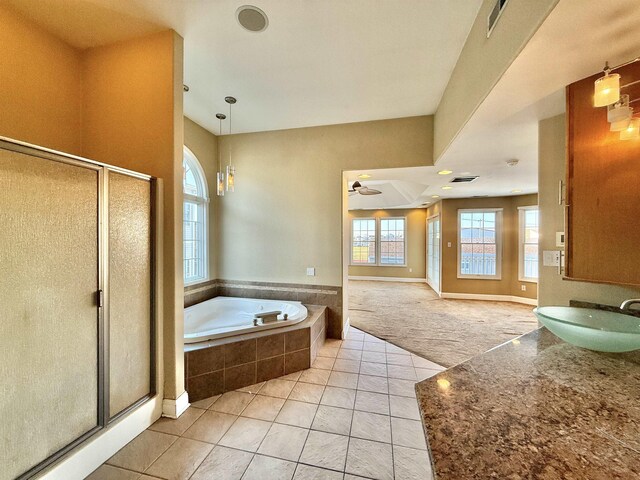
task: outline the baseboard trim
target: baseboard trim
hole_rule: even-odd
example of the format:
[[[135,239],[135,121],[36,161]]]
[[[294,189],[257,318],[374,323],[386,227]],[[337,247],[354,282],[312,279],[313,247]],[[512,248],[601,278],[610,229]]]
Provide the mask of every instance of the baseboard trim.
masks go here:
[[[106,461],[125,445],[145,430],[160,417],[161,403],[159,396],[156,396],[123,418],[117,421],[107,429],[99,433],[59,462],[41,476],[39,480],[72,480],[85,478]]]
[[[426,283],[426,279],[424,278],[397,277],[387,277],[365,276],[348,276],[348,280],[361,281],[382,281],[395,282],[418,283]]]
[[[440,297],[444,299],[455,299],[476,300],[497,301],[512,302],[535,306],[537,306],[538,300],[523,297],[507,295],[477,294],[463,293],[441,292]]]
[[[350,328],[350,317],[347,317],[347,319],[344,325],[342,333],[342,339],[345,339],[347,335]]]
[[[185,390],[177,399],[164,399],[162,405],[162,416],[174,419],[177,419],[180,415],[186,411],[190,404],[189,401],[188,394]]]

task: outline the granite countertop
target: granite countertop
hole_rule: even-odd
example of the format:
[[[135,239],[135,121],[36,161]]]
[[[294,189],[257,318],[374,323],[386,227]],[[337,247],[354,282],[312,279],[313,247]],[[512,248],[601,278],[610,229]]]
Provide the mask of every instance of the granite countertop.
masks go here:
[[[422,417],[427,435],[436,480],[493,479],[603,480],[624,479],[640,479],[640,351],[623,354],[598,353],[566,344],[543,327],[419,383],[416,388]]]

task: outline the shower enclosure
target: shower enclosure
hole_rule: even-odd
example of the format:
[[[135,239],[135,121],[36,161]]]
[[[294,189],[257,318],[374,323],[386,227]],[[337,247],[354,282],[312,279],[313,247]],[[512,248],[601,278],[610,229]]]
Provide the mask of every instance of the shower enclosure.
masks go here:
[[[155,178],[100,163],[0,138],[0,466],[0,480],[30,478],[126,413],[155,395],[155,327],[154,296]]]

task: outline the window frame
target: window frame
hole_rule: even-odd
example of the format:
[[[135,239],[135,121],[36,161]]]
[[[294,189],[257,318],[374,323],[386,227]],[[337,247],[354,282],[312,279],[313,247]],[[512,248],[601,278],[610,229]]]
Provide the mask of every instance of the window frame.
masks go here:
[[[378,230],[377,221],[376,217],[354,217],[351,219],[350,246],[350,265],[355,266],[364,266],[366,267],[377,266],[378,254]],[[359,221],[368,220],[366,221],[374,220],[374,241],[375,259],[374,263],[354,263],[353,258],[354,236],[354,223],[357,219]]]
[[[183,279],[185,287],[205,282],[209,280],[209,267],[208,263],[209,257],[209,234],[208,230],[209,224],[209,200],[207,179],[203,169],[199,161],[193,152],[185,145],[183,148],[183,162],[188,164],[191,169],[196,175],[196,182],[200,183],[202,191],[202,196],[184,193],[184,180],[182,186],[183,201],[182,203],[183,213],[185,203],[187,202],[196,204],[198,208],[202,208],[203,228],[202,251],[202,266],[203,276],[187,280],[184,271],[184,257],[183,260]],[[183,232],[182,245],[184,252],[184,234]],[[183,229],[184,227],[184,217],[183,219]]]
[[[407,267],[407,221],[406,216],[398,216],[396,217],[378,217],[377,229],[377,246],[378,250],[377,255],[377,266],[384,267]],[[403,220],[403,259],[405,261],[401,264],[395,264],[383,263],[381,262],[382,256],[381,254],[382,240],[381,241],[382,233],[381,224],[383,220]],[[388,241],[387,241],[387,243],[393,243]]]
[[[408,249],[407,245],[408,241],[407,235],[408,227],[407,216],[381,217],[372,216],[370,217],[354,217],[351,219],[350,230],[350,254],[349,252],[350,261],[349,266],[360,267],[407,267],[408,265],[407,257]],[[403,220],[403,234],[404,238],[403,245],[403,254],[404,264],[395,264],[381,263],[381,224],[382,220]],[[355,220],[375,220],[375,263],[353,263],[353,254],[354,232],[353,224]]]
[[[502,280],[503,232],[503,208],[479,208],[477,209],[458,209],[457,220],[457,279],[463,279],[488,280]],[[496,252],[496,275],[462,274],[462,262],[461,219],[463,213],[488,213],[492,212],[496,214],[495,240]],[[463,242],[466,244],[472,244],[468,242]]]
[[[518,281],[523,282],[538,283],[539,275],[537,278],[527,277],[523,274],[525,270],[524,265],[525,229],[525,217],[526,211],[534,210],[538,210],[538,232],[540,227],[540,213],[538,205],[532,205],[528,206],[522,206],[518,207],[518,225],[519,233],[518,240],[519,244],[518,251]],[[540,259],[539,244],[539,239],[536,244],[538,247],[538,264]],[[538,268],[538,275],[540,273]]]

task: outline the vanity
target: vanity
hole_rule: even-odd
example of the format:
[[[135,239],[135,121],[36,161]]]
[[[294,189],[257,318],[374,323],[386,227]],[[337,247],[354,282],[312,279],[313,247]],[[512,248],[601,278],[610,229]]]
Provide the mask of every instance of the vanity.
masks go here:
[[[545,328],[535,330],[417,384],[416,390],[436,480],[495,479],[546,479],[630,480],[640,478],[640,351],[611,354],[582,349],[562,341]]]

